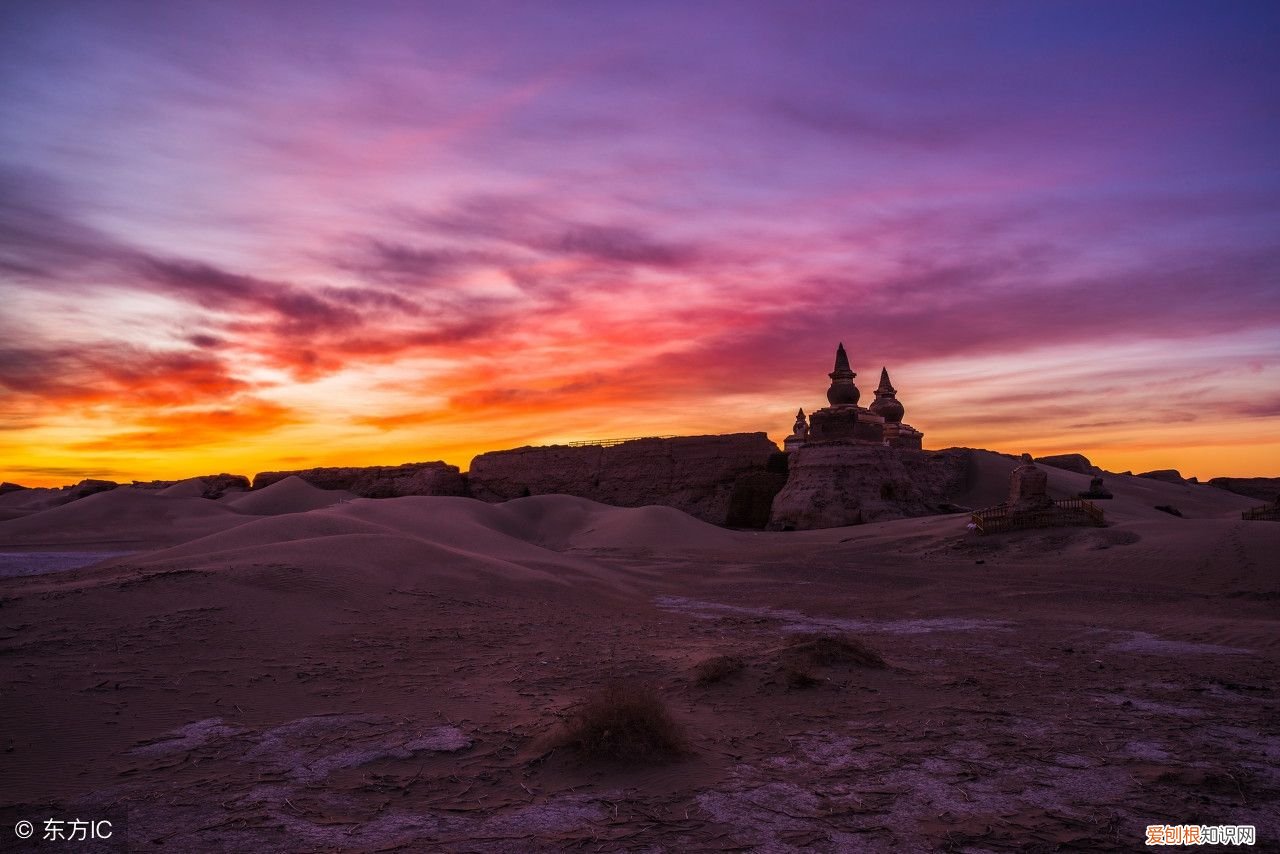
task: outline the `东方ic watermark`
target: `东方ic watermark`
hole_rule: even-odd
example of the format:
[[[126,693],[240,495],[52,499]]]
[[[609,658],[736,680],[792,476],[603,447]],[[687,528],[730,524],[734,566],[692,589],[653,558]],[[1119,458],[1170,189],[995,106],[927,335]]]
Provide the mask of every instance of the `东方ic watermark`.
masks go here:
[[[45,820],[38,826],[25,819],[16,822],[13,829],[16,836],[20,839],[38,839],[49,842],[79,842],[111,839],[114,834],[113,822],[105,819],[98,820],[72,819],[67,820],[50,818]]]

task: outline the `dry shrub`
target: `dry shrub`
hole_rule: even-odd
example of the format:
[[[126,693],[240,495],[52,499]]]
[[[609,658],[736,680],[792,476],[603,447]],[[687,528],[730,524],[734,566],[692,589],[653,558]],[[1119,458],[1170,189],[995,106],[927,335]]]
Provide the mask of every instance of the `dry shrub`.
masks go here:
[[[655,691],[647,686],[625,683],[612,683],[586,701],[567,722],[558,744],[575,749],[585,759],[649,762],[671,759],[684,752],[684,740],[679,727]]]
[[[745,666],[743,659],[737,656],[716,656],[703,661],[696,666],[694,672],[696,683],[701,686],[717,683],[743,670]]]
[[[800,635],[782,651],[785,658],[812,666],[851,665],[868,668],[881,669],[887,667],[886,663],[879,653],[858,639],[846,636],[819,634]]]

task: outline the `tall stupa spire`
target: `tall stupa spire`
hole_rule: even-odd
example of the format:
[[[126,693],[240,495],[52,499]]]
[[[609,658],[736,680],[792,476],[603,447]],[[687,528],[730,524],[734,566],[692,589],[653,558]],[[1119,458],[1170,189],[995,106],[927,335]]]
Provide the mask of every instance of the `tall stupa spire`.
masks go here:
[[[835,359],[834,371],[839,373],[848,372],[852,375],[849,361],[842,342],[838,344]]]
[[[841,342],[836,350],[834,370],[829,374],[832,383],[826,395],[831,406],[850,405],[856,405],[861,394],[853,382],[856,373],[851,370],[848,356]]]

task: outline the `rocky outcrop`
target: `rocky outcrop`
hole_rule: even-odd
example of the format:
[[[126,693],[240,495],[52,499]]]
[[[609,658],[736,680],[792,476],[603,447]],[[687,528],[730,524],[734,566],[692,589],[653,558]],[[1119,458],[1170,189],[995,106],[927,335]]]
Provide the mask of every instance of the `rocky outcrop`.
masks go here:
[[[1171,470],[1155,470],[1138,474],[1137,477],[1151,479],[1167,483],[1182,484],[1188,483],[1181,475],[1179,471],[1170,469]]]
[[[0,482],[0,495],[8,493],[27,489],[27,487],[14,483],[9,482]]]
[[[727,524],[733,489],[743,474],[767,472],[768,460],[779,450],[763,432],[710,436],[640,439],[613,445],[528,447],[482,454],[474,459],[467,477],[472,496],[488,501],[502,501],[535,494],[568,494],[618,506],[667,505],[714,524]]]
[[[788,453],[775,453],[770,457],[765,470],[744,473],[736,479],[730,497],[726,526],[736,528],[761,529],[768,527],[773,500],[785,485],[788,473]]]
[[[1209,480],[1208,485],[1266,502],[1276,501],[1280,495],[1280,478],[1268,478],[1264,477],[1244,478],[1216,477]]]
[[[199,497],[215,500],[230,492],[246,491],[250,489],[250,480],[243,475],[221,474],[209,475],[170,481],[158,480],[147,482],[134,481],[131,488],[150,490],[165,490],[167,494],[181,494],[185,497]]]
[[[66,504],[97,493],[112,490],[118,488],[119,484],[110,480],[86,479],[74,485],[63,487],[56,503],[61,504]]]
[[[949,498],[965,490],[971,475],[970,452],[965,449],[927,451],[839,442],[809,444],[791,453],[787,483],[773,500],[769,527],[778,531],[836,527],[874,521],[949,512]]]
[[[204,476],[194,479],[205,487],[201,494],[203,498],[217,499],[229,492],[249,491],[251,484],[247,476],[221,473],[220,474]]]
[[[1034,459],[1036,463],[1068,471],[1089,475],[1095,475],[1099,470],[1083,455],[1074,453],[1047,456]]]
[[[384,498],[419,495],[434,496],[458,496],[466,494],[466,483],[458,467],[437,461],[422,463],[408,463],[397,466],[349,467],[328,467],[291,471],[265,472],[255,475],[252,485],[254,490],[260,489],[294,475],[320,489],[346,490],[357,496],[371,498]]]

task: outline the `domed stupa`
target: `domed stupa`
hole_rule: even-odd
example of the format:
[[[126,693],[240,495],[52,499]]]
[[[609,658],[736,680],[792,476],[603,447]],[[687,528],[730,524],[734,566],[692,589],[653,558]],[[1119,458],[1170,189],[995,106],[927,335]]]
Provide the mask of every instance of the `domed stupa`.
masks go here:
[[[874,393],[876,399],[869,405],[869,410],[885,419],[886,423],[900,423],[904,417],[905,411],[903,405],[896,398],[896,390],[891,384],[887,369],[883,367],[879,385]]]

